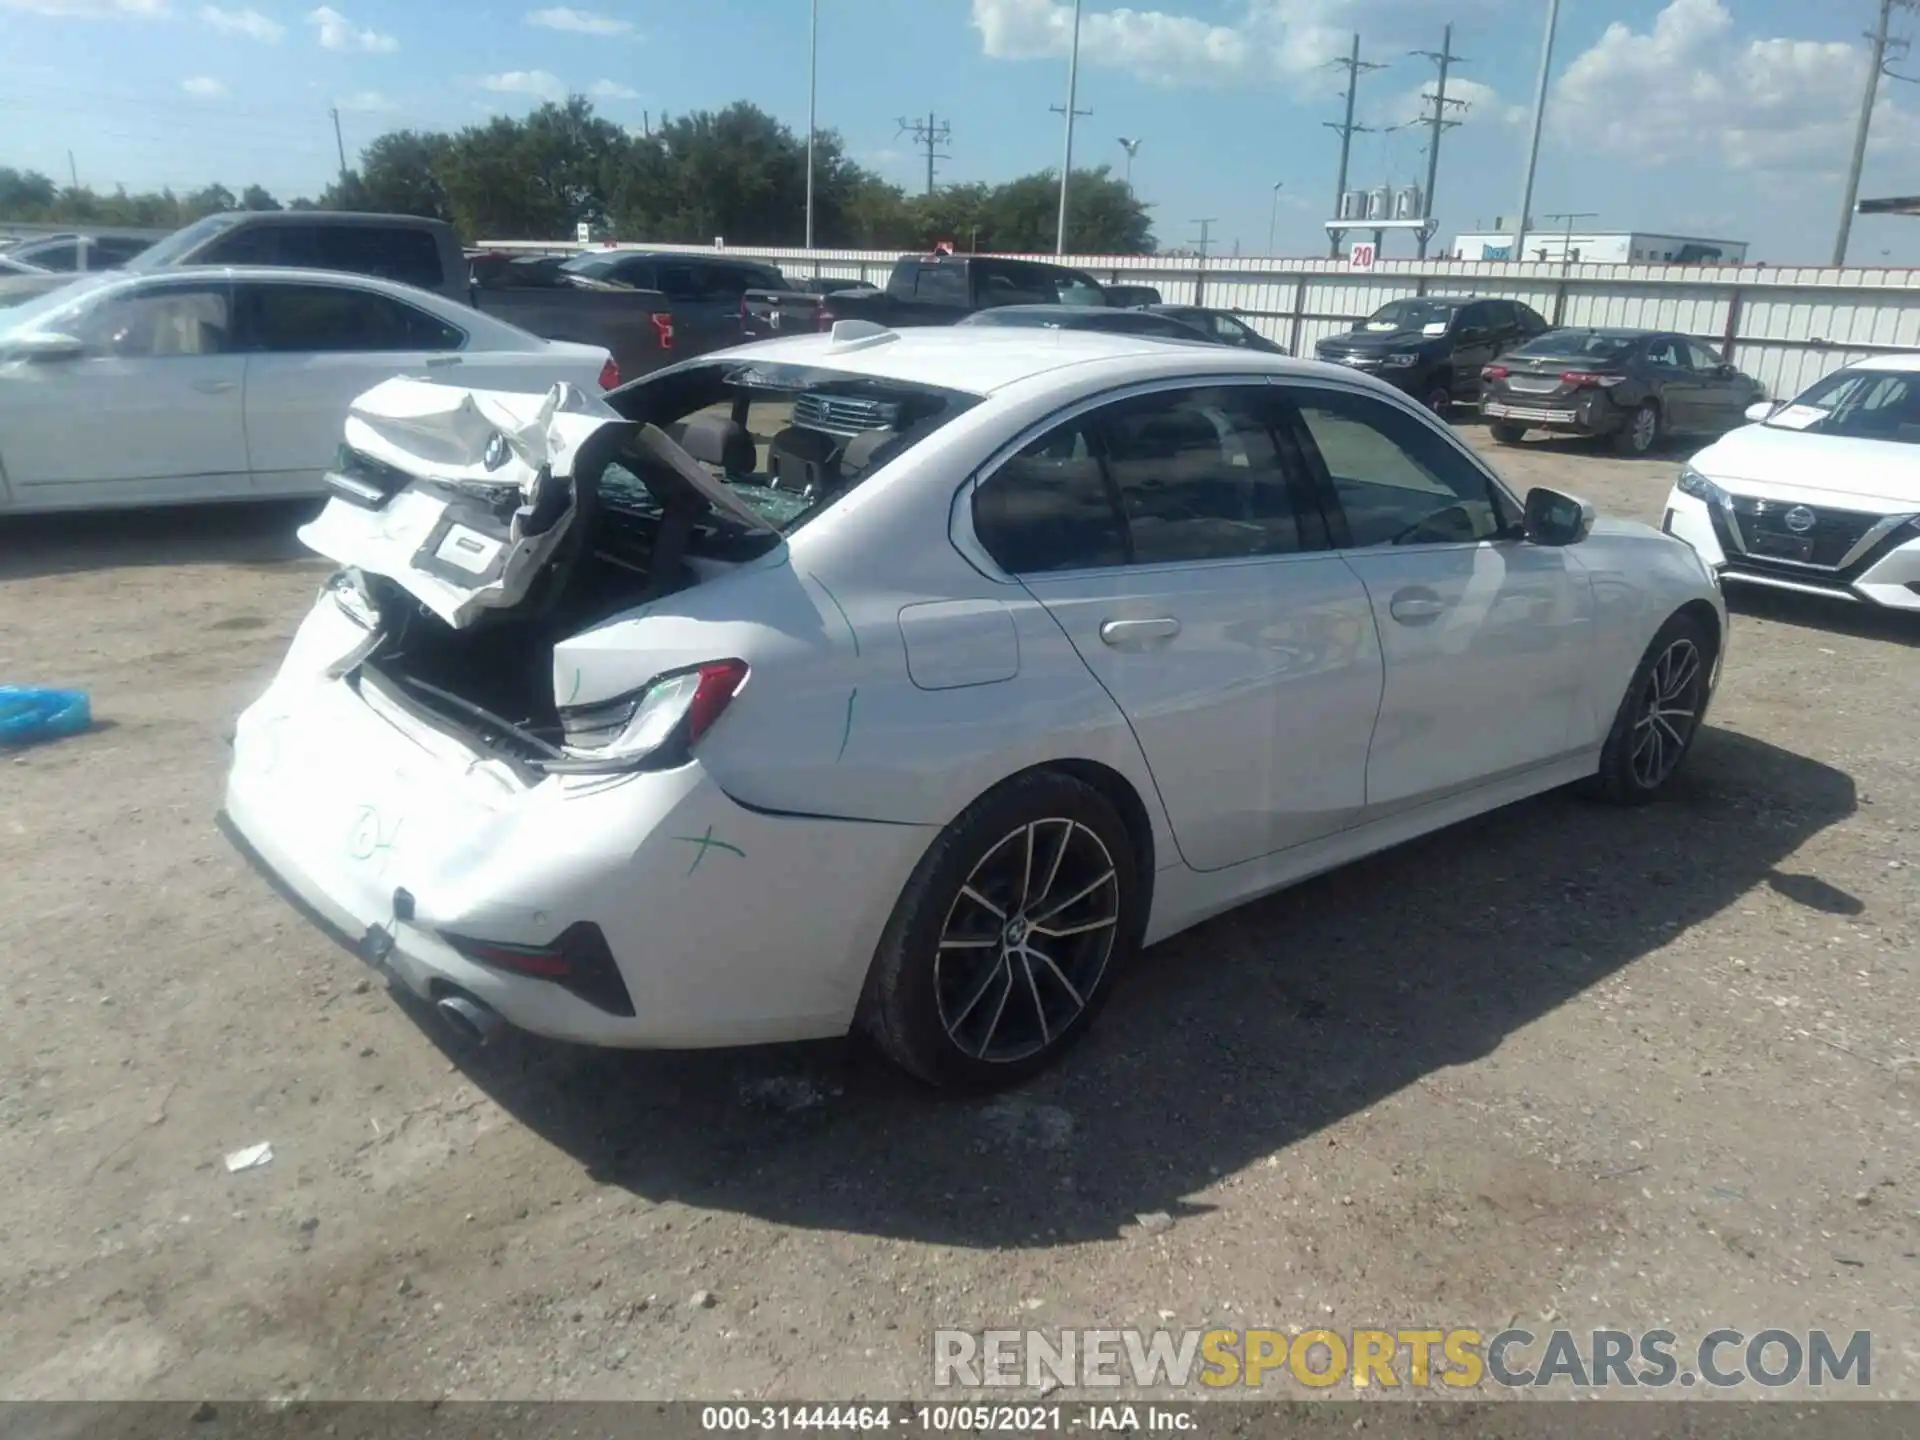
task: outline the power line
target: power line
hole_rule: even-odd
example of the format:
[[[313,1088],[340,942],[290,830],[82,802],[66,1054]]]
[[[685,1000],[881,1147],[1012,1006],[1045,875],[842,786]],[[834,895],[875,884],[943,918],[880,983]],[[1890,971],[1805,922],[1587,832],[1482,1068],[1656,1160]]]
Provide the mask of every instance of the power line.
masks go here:
[[[899,119],[897,135],[911,135],[916,148],[924,148],[926,152],[926,194],[931,195],[935,188],[935,159],[951,158],[950,154],[937,149],[951,139],[951,127],[949,122],[939,121],[931,110],[926,121]]]
[[[1429,127],[1428,164],[1422,216],[1432,226],[1440,146],[1443,133],[1463,122],[1447,118],[1450,106],[1463,112],[1469,108],[1468,102],[1448,97],[1446,91],[1450,68],[1454,63],[1465,63],[1464,58],[1451,53],[1452,26],[1450,22],[1444,30],[1442,51],[1436,52],[1417,51],[1412,54],[1434,61],[1438,68],[1437,91],[1421,95],[1423,104],[1432,106],[1432,115],[1423,115],[1421,122]],[[1434,231],[1428,227],[1418,233],[1418,256],[1424,260]]]
[[[1341,143],[1334,214],[1338,218],[1347,186],[1352,136],[1357,133],[1371,133],[1372,128],[1354,122],[1358,78],[1363,73],[1387,68],[1385,64],[1361,61],[1361,36],[1355,32],[1349,57],[1329,62],[1329,68],[1345,69],[1347,73],[1347,86],[1344,93],[1345,111],[1343,123],[1323,122],[1324,126],[1340,133]],[[1337,232],[1330,236],[1330,255],[1337,257],[1339,252],[1339,236]]]
[[[1845,188],[1843,206],[1836,238],[1833,263],[1837,267],[1845,265],[1851,229],[1879,82],[1882,75],[1912,83],[1911,77],[1897,74],[1888,68],[1890,50],[1896,58],[1903,58],[1910,48],[1910,41],[1890,36],[1891,14],[1896,7],[1909,10],[1916,9],[1916,0],[1880,0],[1877,26],[1865,36],[1871,44],[1870,57]]]

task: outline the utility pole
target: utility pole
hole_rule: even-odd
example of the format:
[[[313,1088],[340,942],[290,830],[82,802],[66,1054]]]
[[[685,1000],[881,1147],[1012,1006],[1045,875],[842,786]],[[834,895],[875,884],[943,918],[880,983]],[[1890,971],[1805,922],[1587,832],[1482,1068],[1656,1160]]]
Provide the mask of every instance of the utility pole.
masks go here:
[[[1893,8],[1914,9],[1916,0],[1881,0],[1877,26],[1866,37],[1870,43],[1869,65],[1853,145],[1833,259],[1834,267],[1845,266],[1852,224],[1880,77],[1884,74],[1895,79],[1908,80],[1888,69],[1889,49],[1905,55],[1910,42],[1889,36]]]
[[[1372,127],[1356,124],[1354,120],[1358,77],[1363,73],[1386,68],[1383,64],[1363,62],[1360,57],[1361,38],[1357,32],[1352,37],[1351,55],[1347,58],[1330,62],[1329,68],[1341,68],[1347,70],[1347,87],[1344,95],[1345,115],[1343,123],[1323,122],[1324,127],[1336,130],[1342,136],[1333,216],[1339,218],[1341,201],[1347,189],[1351,142],[1352,136],[1357,133],[1370,133]],[[1330,235],[1330,256],[1337,257],[1339,253],[1339,232]]]
[[[937,148],[951,139],[950,122],[939,122],[931,110],[925,121],[900,119],[898,134],[911,136],[916,147],[923,147],[926,152],[926,194],[933,195],[935,186],[935,160],[941,158],[952,158]]]
[[[347,163],[345,157],[340,118],[338,108],[330,108],[330,113],[335,131],[340,175],[343,183],[347,175]]]
[[[1433,106],[1433,113],[1422,120],[1430,127],[1427,176],[1424,198],[1424,218],[1432,223],[1441,137],[1447,129],[1454,128],[1463,122],[1447,119],[1449,106],[1465,112],[1469,102],[1448,98],[1446,90],[1451,64],[1465,60],[1451,52],[1452,24],[1445,26],[1442,52],[1412,52],[1417,56],[1433,60],[1438,66],[1437,92],[1423,95],[1423,101]],[[1433,233],[1432,229],[1423,229],[1418,236],[1418,256],[1424,260]]]
[[[809,117],[806,156],[805,209],[805,249],[813,250],[815,242],[815,141],[817,129],[817,40],[818,0],[812,0],[810,11],[809,54]]]
[[[1200,234],[1195,244],[1199,257],[1203,263],[1208,257],[1208,250],[1211,243],[1210,234],[1211,226],[1218,222],[1218,217],[1209,217],[1190,221],[1200,227]]]
[[[1543,44],[1520,208],[1514,227],[1511,254],[1515,261],[1523,258],[1524,242],[1535,181],[1560,5],[1560,0],[1549,0],[1545,39]]]
[[[1064,255],[1068,212],[1075,120],[1082,113],[1076,109],[1078,60],[1082,5],[1082,0],[1074,0],[1067,97],[1065,107],[1051,107],[1064,114],[1065,126],[1064,154],[1060,177],[1055,254]]]
[[[1268,242],[1266,254],[1271,258],[1275,253],[1278,209],[1284,182],[1276,181],[1272,187],[1272,202],[1271,206]]]
[[[1118,137],[1118,141],[1125,153],[1125,183],[1129,196],[1132,197],[1131,170],[1134,159],[1143,142],[1143,138]]]
[[[1571,261],[1571,241],[1577,219],[1598,219],[1598,212],[1560,212],[1549,214],[1545,218],[1550,221],[1564,220],[1566,224],[1563,240],[1562,275],[1567,274]]]
[[[69,161],[71,188],[77,192],[80,188],[77,173],[77,167],[73,151],[69,148],[67,155]]]

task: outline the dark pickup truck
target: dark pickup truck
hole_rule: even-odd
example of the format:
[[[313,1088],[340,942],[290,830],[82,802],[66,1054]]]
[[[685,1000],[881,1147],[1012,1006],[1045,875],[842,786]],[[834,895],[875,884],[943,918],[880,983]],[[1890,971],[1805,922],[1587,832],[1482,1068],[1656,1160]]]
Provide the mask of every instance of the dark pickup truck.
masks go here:
[[[794,289],[751,289],[742,295],[739,312],[740,339],[746,341],[774,338],[780,335],[820,329],[819,315],[828,297],[852,291],[874,289],[868,282],[846,278],[814,277],[803,281]]]
[[[413,285],[478,309],[544,338],[606,347],[624,377],[643,375],[679,357],[685,349],[672,302],[660,292],[568,273],[564,265],[533,256],[523,263],[484,252],[468,255],[447,223],[419,216],[316,211],[233,212],[209,216],[167,236],[130,261],[127,268],[139,270],[188,265],[278,265],[365,274]]]
[[[980,310],[1009,305],[1052,304],[1103,306],[1109,302],[1102,286],[1083,271],[1048,263],[1004,258],[940,253],[898,258],[884,289],[866,287],[837,290],[812,307],[794,307],[800,328],[826,329],[843,318],[870,320],[894,328],[953,324]],[[770,313],[780,315],[781,334],[789,324],[785,308],[775,308]],[[752,311],[755,291],[742,298],[745,311]]]

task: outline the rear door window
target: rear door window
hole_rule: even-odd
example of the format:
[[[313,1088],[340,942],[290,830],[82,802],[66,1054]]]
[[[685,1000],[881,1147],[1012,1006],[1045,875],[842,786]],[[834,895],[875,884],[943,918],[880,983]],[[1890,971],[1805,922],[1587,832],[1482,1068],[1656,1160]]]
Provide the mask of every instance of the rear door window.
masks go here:
[[[429,289],[439,289],[445,278],[436,236],[427,230],[411,227],[346,224],[319,227],[320,247],[327,268],[380,277]]]
[[[244,348],[263,353],[317,353],[456,350],[465,343],[465,334],[435,317],[388,296],[342,286],[254,283],[238,286]]]

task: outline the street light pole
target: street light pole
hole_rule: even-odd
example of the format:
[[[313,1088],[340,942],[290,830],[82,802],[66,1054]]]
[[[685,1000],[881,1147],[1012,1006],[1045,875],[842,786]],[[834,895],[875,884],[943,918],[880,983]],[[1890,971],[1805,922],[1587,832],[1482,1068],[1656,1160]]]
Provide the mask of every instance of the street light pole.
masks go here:
[[[1281,191],[1285,182],[1277,182],[1273,183],[1267,255],[1271,258],[1275,253],[1275,240],[1277,228],[1277,214]]]
[[[1511,259],[1523,259],[1524,239],[1532,199],[1549,85],[1552,58],[1561,0],[1549,0],[1545,39],[1542,52],[1520,210],[1514,226]]]
[[[811,0],[810,16],[809,71],[809,118],[806,155],[805,247],[812,251],[815,243],[815,153],[817,85],[817,36],[818,0]]]
[[[1060,178],[1059,198],[1055,255],[1064,255],[1068,212],[1068,203],[1077,97],[1077,76],[1082,0],[1075,0],[1073,11],[1068,92],[1065,109],[1065,137],[1063,163]]]
[[[1118,143],[1122,146],[1125,153],[1124,182],[1130,198],[1134,195],[1131,180],[1131,169],[1134,158],[1143,142],[1143,138],[1118,137]]]

